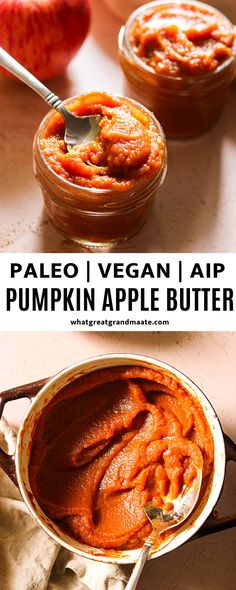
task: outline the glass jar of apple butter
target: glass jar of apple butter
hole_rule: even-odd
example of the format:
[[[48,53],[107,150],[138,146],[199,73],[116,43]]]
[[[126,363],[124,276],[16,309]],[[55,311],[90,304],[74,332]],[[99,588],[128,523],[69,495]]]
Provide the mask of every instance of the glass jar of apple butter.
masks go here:
[[[148,108],[155,113],[163,126],[166,136],[179,139],[197,136],[211,128],[222,112],[227,96],[230,84],[234,75],[236,50],[235,41],[235,29],[231,22],[218,10],[201,2],[191,0],[187,1],[171,0],[150,2],[133,12],[119,33],[119,60],[125,76],[125,94],[141,102]]]
[[[47,212],[52,222],[65,236],[87,248],[107,248],[129,238],[137,232],[146,220],[157,189],[164,179],[167,165],[166,142],[162,127],[153,115],[143,106],[132,100],[99,92],[93,92],[66,100],[66,107],[78,115],[101,114],[100,126],[101,130],[99,136],[85,145],[79,146],[67,150],[64,140],[64,122],[60,114],[50,111],[40,125],[34,140],[34,168],[36,177],[41,187]]]

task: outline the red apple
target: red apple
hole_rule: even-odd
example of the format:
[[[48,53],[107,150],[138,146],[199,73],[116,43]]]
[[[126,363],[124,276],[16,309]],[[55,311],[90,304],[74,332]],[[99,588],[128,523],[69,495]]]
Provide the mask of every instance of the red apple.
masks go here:
[[[70,61],[80,47],[88,33],[90,18],[90,5],[89,0],[0,0],[0,45],[38,78],[42,80],[53,77],[63,72]],[[6,75],[6,70],[2,70]]]

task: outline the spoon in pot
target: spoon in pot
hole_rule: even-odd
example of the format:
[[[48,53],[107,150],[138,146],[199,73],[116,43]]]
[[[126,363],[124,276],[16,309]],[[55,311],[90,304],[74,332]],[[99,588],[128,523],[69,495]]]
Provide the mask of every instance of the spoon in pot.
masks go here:
[[[1,47],[0,48],[0,65],[7,69],[9,71],[39,94],[49,105],[59,111],[63,117],[65,122],[65,128],[64,141],[68,148],[72,148],[78,145],[85,144],[95,139],[99,135],[100,131],[99,123],[101,119],[101,115],[81,116],[77,116],[71,113],[65,106],[62,101],[34,76]]]
[[[169,500],[173,504],[173,508],[170,512],[166,512],[163,508],[155,507],[155,505],[151,503],[146,505],[144,509],[146,515],[153,527],[153,530],[146,540],[138,558],[126,587],[126,590],[135,590],[137,586],[141,573],[152,548],[154,546],[158,536],[162,533],[183,523],[191,513],[199,497],[202,480],[202,470],[198,469],[196,476],[190,486],[184,486],[179,496],[174,500]]]

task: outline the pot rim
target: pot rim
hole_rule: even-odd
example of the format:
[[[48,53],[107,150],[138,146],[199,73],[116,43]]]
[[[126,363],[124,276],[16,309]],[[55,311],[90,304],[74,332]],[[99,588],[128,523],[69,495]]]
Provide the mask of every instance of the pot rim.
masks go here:
[[[16,474],[20,492],[27,507],[39,526],[55,541],[70,551],[84,557],[102,562],[119,564],[132,563],[136,561],[140,552],[140,548],[122,551],[116,550],[102,550],[84,545],[61,531],[54,522],[49,519],[38,504],[32,493],[28,477],[28,466],[30,455],[29,446],[35,420],[42,413],[43,409],[60,390],[68,383],[87,373],[95,371],[106,367],[127,365],[136,363],[142,366],[148,365],[157,370],[159,368],[175,376],[184,386],[200,403],[212,432],[214,443],[214,466],[209,493],[206,493],[200,503],[177,533],[173,534],[159,549],[154,549],[150,555],[150,559],[161,556],[179,547],[193,536],[203,524],[214,508],[220,495],[224,481],[226,460],[224,439],[220,422],[214,408],[203,391],[189,378],[183,373],[169,364],[154,358],[143,355],[125,353],[104,354],[84,359],[67,367],[59,372],[44,385],[33,400],[27,411],[18,433],[15,458],[16,464]],[[40,411],[36,411],[39,404],[47,394],[49,399],[44,400]],[[22,465],[22,460],[26,457],[27,467]]]

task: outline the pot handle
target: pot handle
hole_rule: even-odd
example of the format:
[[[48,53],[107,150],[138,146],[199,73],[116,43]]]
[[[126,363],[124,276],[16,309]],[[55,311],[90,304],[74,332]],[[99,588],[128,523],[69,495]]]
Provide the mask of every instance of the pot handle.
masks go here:
[[[48,382],[49,378],[46,378],[30,383],[7,390],[0,393],[0,419],[1,417],[6,403],[12,401],[27,397],[28,399],[33,399],[42,387]],[[9,455],[0,448],[0,466],[15,484],[17,485],[17,481],[15,467],[15,455]]]
[[[232,515],[228,516],[218,517],[216,508],[213,511],[202,526],[198,533],[197,532],[196,538],[211,534],[217,532],[231,528],[236,527],[236,512]],[[232,439],[227,435],[223,433],[224,437],[226,456],[226,461],[236,461],[236,445]]]

